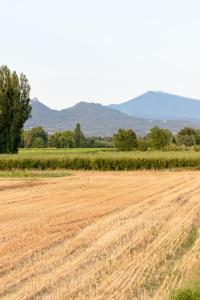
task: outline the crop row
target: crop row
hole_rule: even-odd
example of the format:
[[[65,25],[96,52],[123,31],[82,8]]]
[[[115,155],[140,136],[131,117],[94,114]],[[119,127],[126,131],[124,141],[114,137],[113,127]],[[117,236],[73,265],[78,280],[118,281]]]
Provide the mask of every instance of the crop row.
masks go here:
[[[162,169],[187,168],[190,169],[200,169],[200,158],[151,158],[133,158],[135,157],[130,158],[94,157],[77,157],[55,158],[22,158],[14,159],[0,158],[0,170],[25,169],[39,169],[43,170],[48,169],[61,169],[84,170],[128,170],[151,169],[159,170]]]

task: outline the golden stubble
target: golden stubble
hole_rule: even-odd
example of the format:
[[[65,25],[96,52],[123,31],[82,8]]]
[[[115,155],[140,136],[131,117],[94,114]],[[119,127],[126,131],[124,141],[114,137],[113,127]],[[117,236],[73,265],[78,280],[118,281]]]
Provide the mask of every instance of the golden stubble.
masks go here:
[[[0,184],[0,299],[132,299],[166,299],[172,288],[178,287],[197,262],[200,243],[199,238],[190,250],[183,253],[179,250],[193,225],[198,224],[200,209],[200,173],[187,171],[179,172],[138,171],[136,172],[72,172],[71,176],[60,178],[38,179],[21,179],[17,180],[1,179]]]

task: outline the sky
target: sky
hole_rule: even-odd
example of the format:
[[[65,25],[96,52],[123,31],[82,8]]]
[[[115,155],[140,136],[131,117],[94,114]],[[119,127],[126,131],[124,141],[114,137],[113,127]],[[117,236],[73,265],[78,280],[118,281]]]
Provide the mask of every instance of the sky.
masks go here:
[[[103,104],[120,103],[131,99],[149,90],[162,91],[190,97],[200,99],[200,0],[195,0],[0,0],[0,65],[5,64],[12,70],[25,73],[31,85],[31,97],[36,97],[45,104],[53,108],[60,109],[69,107],[81,101],[98,102]]]

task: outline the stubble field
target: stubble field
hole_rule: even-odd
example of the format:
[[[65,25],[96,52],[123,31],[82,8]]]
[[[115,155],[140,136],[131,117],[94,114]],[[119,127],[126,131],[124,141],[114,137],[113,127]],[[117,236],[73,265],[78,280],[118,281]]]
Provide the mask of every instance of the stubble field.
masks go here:
[[[167,299],[171,291],[181,285],[183,280],[190,275],[195,265],[199,262],[200,240],[197,235],[200,216],[200,173],[189,171],[180,172],[156,171],[139,171],[135,172],[72,172],[70,176],[55,178],[29,178],[16,180],[5,178],[0,180],[0,299],[103,299]]]

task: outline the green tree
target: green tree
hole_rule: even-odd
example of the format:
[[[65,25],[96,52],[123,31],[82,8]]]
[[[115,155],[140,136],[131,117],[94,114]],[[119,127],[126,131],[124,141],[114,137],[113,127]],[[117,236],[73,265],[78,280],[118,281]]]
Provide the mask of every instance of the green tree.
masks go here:
[[[39,127],[35,127],[31,129],[32,140],[31,147],[36,147],[37,149],[37,144],[40,145],[39,147],[41,147],[41,145],[43,145],[42,147],[46,147],[48,142],[48,134],[40,125]]]
[[[188,127],[184,127],[186,128],[181,129],[178,133],[176,138],[179,145],[191,146],[197,143],[198,141],[198,132],[196,133],[195,129]]]
[[[43,138],[39,137],[35,137],[32,142],[32,143],[31,147],[36,148],[45,148],[46,146],[46,144]]]
[[[61,132],[57,132],[53,134],[49,137],[49,143],[50,147],[61,148],[71,148],[75,146],[74,133],[72,131],[68,130]]]
[[[7,66],[1,66],[0,69],[0,153],[17,153],[19,147],[21,143],[21,137],[23,126],[26,120],[30,117],[31,113],[31,109],[29,96],[30,92],[30,86],[26,77],[23,73],[18,76],[16,72],[11,72]]]
[[[147,137],[148,139],[148,145],[153,148],[156,149],[161,149],[168,145],[172,142],[173,137],[171,132],[170,131],[166,129],[162,129],[158,127],[153,127],[150,131],[150,132]]]
[[[121,151],[129,151],[137,147],[137,137],[135,133],[132,129],[125,130],[123,129],[119,129],[117,133],[113,135],[113,143],[116,148]]]
[[[80,123],[77,123],[75,128],[74,131],[75,147],[78,148],[80,147],[82,142],[84,142],[85,138],[83,132],[82,133]]]

